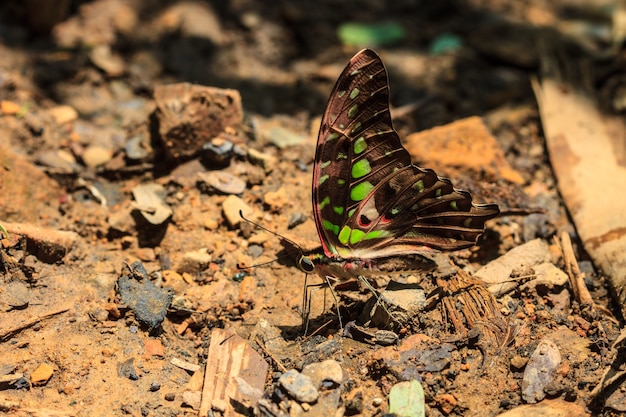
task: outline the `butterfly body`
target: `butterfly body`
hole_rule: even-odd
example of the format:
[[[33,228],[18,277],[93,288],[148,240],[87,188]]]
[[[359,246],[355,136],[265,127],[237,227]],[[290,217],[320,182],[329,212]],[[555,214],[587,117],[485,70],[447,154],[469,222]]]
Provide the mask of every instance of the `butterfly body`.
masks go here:
[[[308,272],[315,272],[322,277],[328,277],[337,281],[343,281],[369,277],[383,274],[387,275],[392,274],[396,274],[414,271],[421,271],[426,272],[431,271],[436,268],[436,263],[432,260],[426,257],[416,254],[404,256],[395,256],[369,259],[361,258],[353,258],[329,257],[319,252],[300,258],[305,261],[308,268],[303,267],[301,262],[301,268]]]
[[[434,262],[421,254],[439,250],[448,251],[471,247],[483,232],[485,222],[500,213],[496,204],[476,205],[468,192],[455,189],[449,180],[438,176],[434,171],[413,165],[409,156],[392,124],[389,108],[389,92],[387,72],[379,56],[373,50],[365,49],[355,55],[340,76],[331,94],[323,116],[319,132],[313,173],[312,194],[314,219],[322,247],[320,251],[300,257],[299,266],[306,272],[341,280],[387,273],[434,269]]]

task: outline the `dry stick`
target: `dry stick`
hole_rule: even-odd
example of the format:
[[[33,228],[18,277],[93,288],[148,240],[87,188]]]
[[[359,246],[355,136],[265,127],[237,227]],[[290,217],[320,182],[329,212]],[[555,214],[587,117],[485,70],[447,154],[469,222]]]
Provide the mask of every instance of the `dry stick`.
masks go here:
[[[33,326],[38,323],[44,320],[63,313],[69,311],[70,307],[62,307],[57,309],[33,318],[27,321],[23,322],[18,325],[11,327],[7,329],[0,329],[0,342],[5,341],[12,337],[21,331]]]
[[[575,256],[573,250],[570,237],[566,232],[562,232],[559,244],[562,252],[567,274],[568,274],[574,295],[577,301],[582,305],[587,305],[596,306],[584,282],[584,275],[580,270]]]
[[[287,368],[269,351],[268,351],[258,337],[255,337],[254,340],[263,352],[268,356],[269,356],[279,369],[282,373],[283,373],[287,372]]]

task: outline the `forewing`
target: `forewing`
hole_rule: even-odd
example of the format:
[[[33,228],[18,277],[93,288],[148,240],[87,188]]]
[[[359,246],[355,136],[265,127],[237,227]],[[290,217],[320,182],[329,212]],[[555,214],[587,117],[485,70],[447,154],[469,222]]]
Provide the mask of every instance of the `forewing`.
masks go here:
[[[389,109],[389,94],[387,72],[378,55],[373,50],[365,49],[354,56],[339,78],[331,94],[322,119],[317,144],[312,188],[314,217],[324,252],[329,256],[338,254],[340,246],[347,246],[339,241],[339,233],[364,198],[379,182],[394,171],[411,163],[409,154],[402,146],[398,135],[392,127]]]
[[[434,171],[412,165],[411,160],[391,122],[387,73],[381,60],[374,51],[366,49],[354,56],[339,78],[332,92],[323,116],[318,139],[313,179],[313,208],[316,225],[326,255],[348,258],[374,258],[412,253],[426,248],[453,250],[472,246],[483,231],[485,221],[500,214],[497,205],[474,205],[470,193],[454,189],[449,180],[438,177]]]

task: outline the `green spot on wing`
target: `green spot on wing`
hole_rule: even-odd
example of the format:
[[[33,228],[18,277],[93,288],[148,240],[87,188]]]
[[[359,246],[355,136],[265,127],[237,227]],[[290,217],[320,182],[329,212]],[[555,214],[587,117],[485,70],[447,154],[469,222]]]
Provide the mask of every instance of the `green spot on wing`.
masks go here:
[[[341,179],[338,179],[337,182],[338,185],[341,186],[345,184],[345,180]]]
[[[320,167],[323,169],[327,168],[332,162],[333,161],[325,161],[320,163]]]
[[[337,92],[337,97],[342,98],[346,93],[346,91],[344,90],[340,91]]]
[[[458,210],[457,203],[456,201],[452,201],[451,203],[450,201],[450,207],[454,210]]]
[[[351,234],[351,230],[348,226],[344,226],[339,233],[338,236],[339,241],[345,246],[348,242]]]
[[[360,178],[364,176],[369,174],[371,171],[371,167],[368,160],[366,159],[362,159],[353,164],[351,174],[353,178]]]
[[[330,203],[330,199],[327,195],[320,203],[319,205],[319,209],[321,210]]]
[[[327,220],[323,220],[322,223],[323,228],[330,231],[335,235],[337,235],[339,232],[339,226],[337,225],[335,225],[331,222]]]
[[[360,92],[358,88],[354,88],[351,92],[349,98],[352,99],[356,98]]]
[[[333,211],[336,213],[340,215],[342,215],[344,211],[344,207],[338,206],[333,206]]]
[[[365,236],[365,232],[362,231],[357,229],[355,229],[351,231],[349,242],[350,240],[350,244],[355,244],[361,241],[362,241]]]
[[[322,185],[329,177],[329,175],[322,175],[319,179],[319,185]]]
[[[338,152],[336,159],[339,160],[344,159],[348,159],[348,157],[345,153],[341,152]]]
[[[442,196],[442,192],[441,188],[439,188],[437,189],[435,194],[437,198],[440,198]]]
[[[356,122],[354,125],[354,126],[351,131],[351,134],[355,134],[359,129],[360,131],[361,126],[361,122]]]
[[[367,233],[363,238],[364,240],[370,239],[381,238],[379,237],[389,236],[389,232],[388,232],[384,230],[375,230]]]
[[[335,132],[333,132],[327,136],[326,140],[329,141],[336,139],[339,137],[339,134]]]
[[[412,185],[412,188],[417,190],[418,192],[422,192],[424,189],[424,184],[422,180],[418,180],[417,182]]]
[[[352,216],[356,210],[356,208],[352,208],[354,209],[349,210],[348,214],[348,218],[352,217]]]
[[[357,155],[361,153],[367,148],[367,144],[364,138],[365,137],[359,137],[354,143],[353,148],[354,146],[354,151]]]
[[[354,104],[348,111],[348,117],[350,118],[354,118],[354,117],[358,112],[358,105]]]
[[[354,201],[362,201],[369,193],[374,187],[371,183],[366,181],[357,185],[351,189],[350,194],[350,198]]]

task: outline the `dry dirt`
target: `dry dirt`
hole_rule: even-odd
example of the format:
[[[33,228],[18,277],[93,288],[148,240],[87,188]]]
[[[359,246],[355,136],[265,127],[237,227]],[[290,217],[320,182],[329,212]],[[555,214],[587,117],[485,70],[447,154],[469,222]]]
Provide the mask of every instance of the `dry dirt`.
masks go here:
[[[9,231],[2,242],[0,289],[0,411],[14,416],[197,415],[213,329],[223,329],[246,340],[270,367],[262,390],[268,404],[292,404],[291,415],[302,413],[276,384],[284,370],[334,358],[341,366],[345,378],[339,387],[327,388],[328,408],[299,415],[382,415],[387,412],[390,388],[402,380],[420,380],[429,416],[494,416],[510,411],[533,415],[618,415],[622,402],[593,402],[591,393],[614,358],[610,347],[620,333],[608,287],[580,246],[553,179],[529,79],[539,71],[538,38],[557,43],[566,18],[591,16],[602,22],[601,6],[579,10],[565,2],[525,2],[485,1],[426,3],[403,0],[385,8],[382,2],[191,2],[102,0],[70,3],[57,19],[39,2],[4,2],[0,7],[0,162],[0,223]],[[527,213],[491,220],[477,247],[439,256],[439,271],[399,277],[422,288],[429,303],[392,329],[400,341],[390,346],[375,341],[375,329],[363,325],[344,338],[331,293],[321,290],[311,292],[310,337],[302,335],[302,305],[305,277],[273,231],[307,249],[319,244],[311,211],[311,176],[319,118],[336,77],[359,47],[340,46],[336,27],[348,21],[397,23],[407,29],[396,45],[376,46],[389,70],[393,119],[415,162],[453,179],[457,187],[471,190],[479,202],[496,202],[505,210]],[[202,139],[184,130],[180,150],[162,138],[158,117],[176,117],[188,103],[181,92],[165,98],[154,93],[158,86],[182,82],[237,90],[243,114],[234,114],[238,99],[221,98],[227,110],[211,115],[210,125],[218,133]],[[538,281],[526,244],[536,239],[545,244],[537,255],[563,270],[561,252],[553,237],[570,233],[586,285],[598,307],[580,306],[566,281]],[[119,293],[118,278],[139,260],[169,305],[162,324],[148,325]],[[523,395],[525,370],[540,341],[548,339],[555,343],[561,356],[539,403],[532,406]],[[473,275],[484,265],[519,247],[521,261],[508,278],[515,285],[493,297]],[[342,321],[364,325],[361,314],[371,293],[368,289],[337,291]],[[193,152],[180,159],[176,153],[212,141],[214,145],[235,144],[226,162]],[[434,53],[433,40],[446,33],[456,33],[464,46],[446,53]],[[442,133],[410,134],[465,118]],[[239,220],[239,208],[268,231]],[[219,191],[203,174],[230,173],[217,179]],[[277,333],[261,329],[263,322],[276,327]],[[267,343],[271,333],[284,344]],[[375,282],[383,287],[390,277]]]

